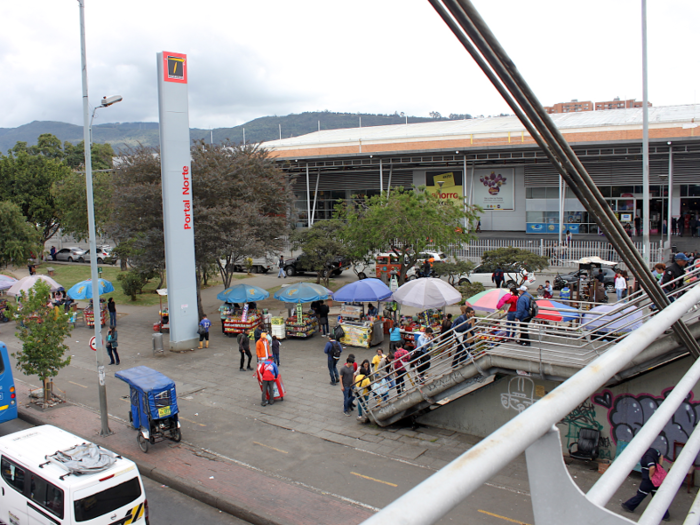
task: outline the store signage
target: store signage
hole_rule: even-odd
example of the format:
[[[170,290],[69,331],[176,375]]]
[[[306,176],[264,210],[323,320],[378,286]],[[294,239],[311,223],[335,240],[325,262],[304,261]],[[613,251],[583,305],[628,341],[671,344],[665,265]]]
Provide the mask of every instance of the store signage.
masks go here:
[[[427,192],[438,197],[441,201],[451,201],[457,204],[461,204],[463,199],[463,185],[455,185],[455,177],[453,171],[434,175],[433,176],[434,185],[425,187]]]
[[[167,52],[163,52],[163,80],[166,82],[183,83],[187,84],[187,58],[185,54]]]
[[[248,320],[249,304],[247,303],[245,303],[243,310],[241,319],[242,321],[242,323],[246,323]]]
[[[474,171],[473,190],[473,203],[479,206],[486,211],[514,211],[514,192],[515,182],[514,171],[511,167],[504,169],[489,170],[481,169]]]

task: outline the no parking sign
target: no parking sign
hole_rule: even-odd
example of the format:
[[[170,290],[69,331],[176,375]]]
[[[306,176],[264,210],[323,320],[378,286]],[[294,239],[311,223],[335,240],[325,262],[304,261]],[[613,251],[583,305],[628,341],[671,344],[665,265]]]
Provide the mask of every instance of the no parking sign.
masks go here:
[[[91,350],[95,351],[97,350],[96,345],[96,339],[94,335],[89,341],[89,346]],[[104,344],[104,341],[101,342]]]

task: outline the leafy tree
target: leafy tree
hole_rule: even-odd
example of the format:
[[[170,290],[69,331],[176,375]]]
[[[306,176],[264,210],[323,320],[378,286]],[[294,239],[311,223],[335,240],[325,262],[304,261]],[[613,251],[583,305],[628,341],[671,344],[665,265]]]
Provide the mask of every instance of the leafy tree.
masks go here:
[[[422,187],[415,189],[396,188],[389,194],[383,193],[338,210],[337,217],[347,224],[342,233],[343,239],[352,246],[355,253],[375,253],[390,250],[399,256],[401,264],[399,275],[399,284],[404,283],[406,272],[417,263],[419,253],[429,248],[442,248],[472,239],[473,235],[460,233],[463,227],[462,222],[465,218],[468,223],[474,225],[478,219],[476,214],[478,207],[469,208],[466,212],[451,202],[440,201],[438,197],[427,192]]]
[[[527,250],[511,247],[507,247],[484,252],[481,263],[485,272],[493,272],[499,267],[507,274],[516,274],[522,269],[532,272],[538,271],[549,267],[549,259],[544,256],[540,256]],[[517,283],[522,284],[522,281]]]
[[[472,272],[476,265],[470,261],[459,260],[455,262],[445,262],[435,266],[436,270],[438,271],[440,276],[446,276],[450,285],[454,286],[459,281],[459,277],[464,274],[468,274]]]
[[[48,133],[39,135],[37,144],[26,149],[33,155],[42,155],[47,158],[58,160],[62,160],[64,156],[64,152],[59,139],[55,135]]]
[[[91,146],[91,158],[93,170],[107,170],[113,168],[113,158],[116,157],[111,144],[102,144],[93,142]],[[67,141],[64,144],[64,156],[66,164],[74,169],[84,169],[84,141],[80,141],[75,145]]]
[[[141,294],[144,287],[148,281],[144,275],[135,270],[132,270],[126,273],[121,273],[117,277],[121,284],[124,294],[130,296],[132,301],[136,301],[136,295]]]
[[[73,171],[63,179],[54,183],[52,191],[59,212],[62,231],[73,236],[78,240],[87,239],[89,235],[87,209],[87,195],[85,174]],[[95,224],[98,235],[104,235],[106,226],[112,213],[112,198],[114,189],[112,185],[111,174],[104,172],[93,172],[93,196],[95,216]]]
[[[0,201],[0,268],[11,264],[18,266],[23,264],[34,254],[40,254],[42,250],[39,234],[33,226],[27,222],[19,207],[12,202]]]
[[[43,281],[39,281],[30,289],[28,294],[22,293],[19,300],[21,307],[10,305],[9,309],[13,319],[19,321],[16,325],[17,337],[22,343],[22,350],[11,355],[16,358],[16,368],[26,375],[37,375],[44,385],[44,407],[48,402],[51,389],[50,378],[57,376],[60,369],[70,364],[70,356],[63,358],[68,348],[64,341],[71,331],[70,314],[59,308],[50,306],[50,286]]]
[[[9,151],[7,156],[0,156],[0,200],[6,200],[17,204],[28,221],[35,226],[41,237],[42,244],[54,235],[60,227],[60,212],[52,194],[51,189],[55,183],[64,179],[70,174],[70,169],[58,159],[49,157],[42,154],[34,154],[26,148],[26,143],[18,143],[13,150]]]
[[[291,235],[292,246],[296,249],[301,248],[305,256],[304,261],[308,268],[317,272],[317,284],[322,282],[328,288],[332,264],[337,257],[346,255],[342,235],[345,226],[339,219],[316,221],[311,228],[297,230]]]
[[[215,265],[220,273],[225,288],[229,287],[233,276],[234,265],[241,265],[246,258],[268,256],[274,258],[284,247],[284,237],[288,231],[288,216],[294,197],[289,179],[277,166],[266,150],[252,145],[237,145],[227,142],[221,145],[210,145],[198,140],[192,148],[193,198],[195,245],[199,277],[203,279],[209,266]]]

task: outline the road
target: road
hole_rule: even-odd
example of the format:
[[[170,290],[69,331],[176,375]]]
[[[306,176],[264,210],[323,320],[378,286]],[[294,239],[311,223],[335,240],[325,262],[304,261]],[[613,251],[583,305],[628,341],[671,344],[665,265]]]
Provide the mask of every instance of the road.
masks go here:
[[[176,523],[205,523],[209,525],[243,525],[248,523],[202,503],[170,488],[143,477],[149,508],[151,525],[166,525]],[[0,425],[0,437],[30,427],[29,423],[19,420],[15,420]]]

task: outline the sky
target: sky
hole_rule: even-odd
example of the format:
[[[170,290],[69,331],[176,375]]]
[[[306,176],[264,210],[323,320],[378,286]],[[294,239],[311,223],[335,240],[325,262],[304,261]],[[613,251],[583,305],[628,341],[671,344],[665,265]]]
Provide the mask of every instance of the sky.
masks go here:
[[[232,127],[262,116],[318,111],[406,114],[427,117],[430,112],[488,115],[512,112],[426,0],[196,0],[85,0],[89,96],[92,107],[104,96],[122,94],[123,102],[98,112],[95,123],[157,121],[156,52],[178,52],[188,54],[190,127],[207,128]],[[590,0],[584,3],[562,0],[472,0],[474,4],[544,106],[571,100],[609,101],[615,97],[642,99],[641,0]],[[77,0],[1,0],[0,9],[0,128],[12,128],[38,119],[82,124],[79,4]],[[648,3],[649,100],[656,106],[697,103],[700,70],[694,62],[700,6],[698,0],[666,0]]]

